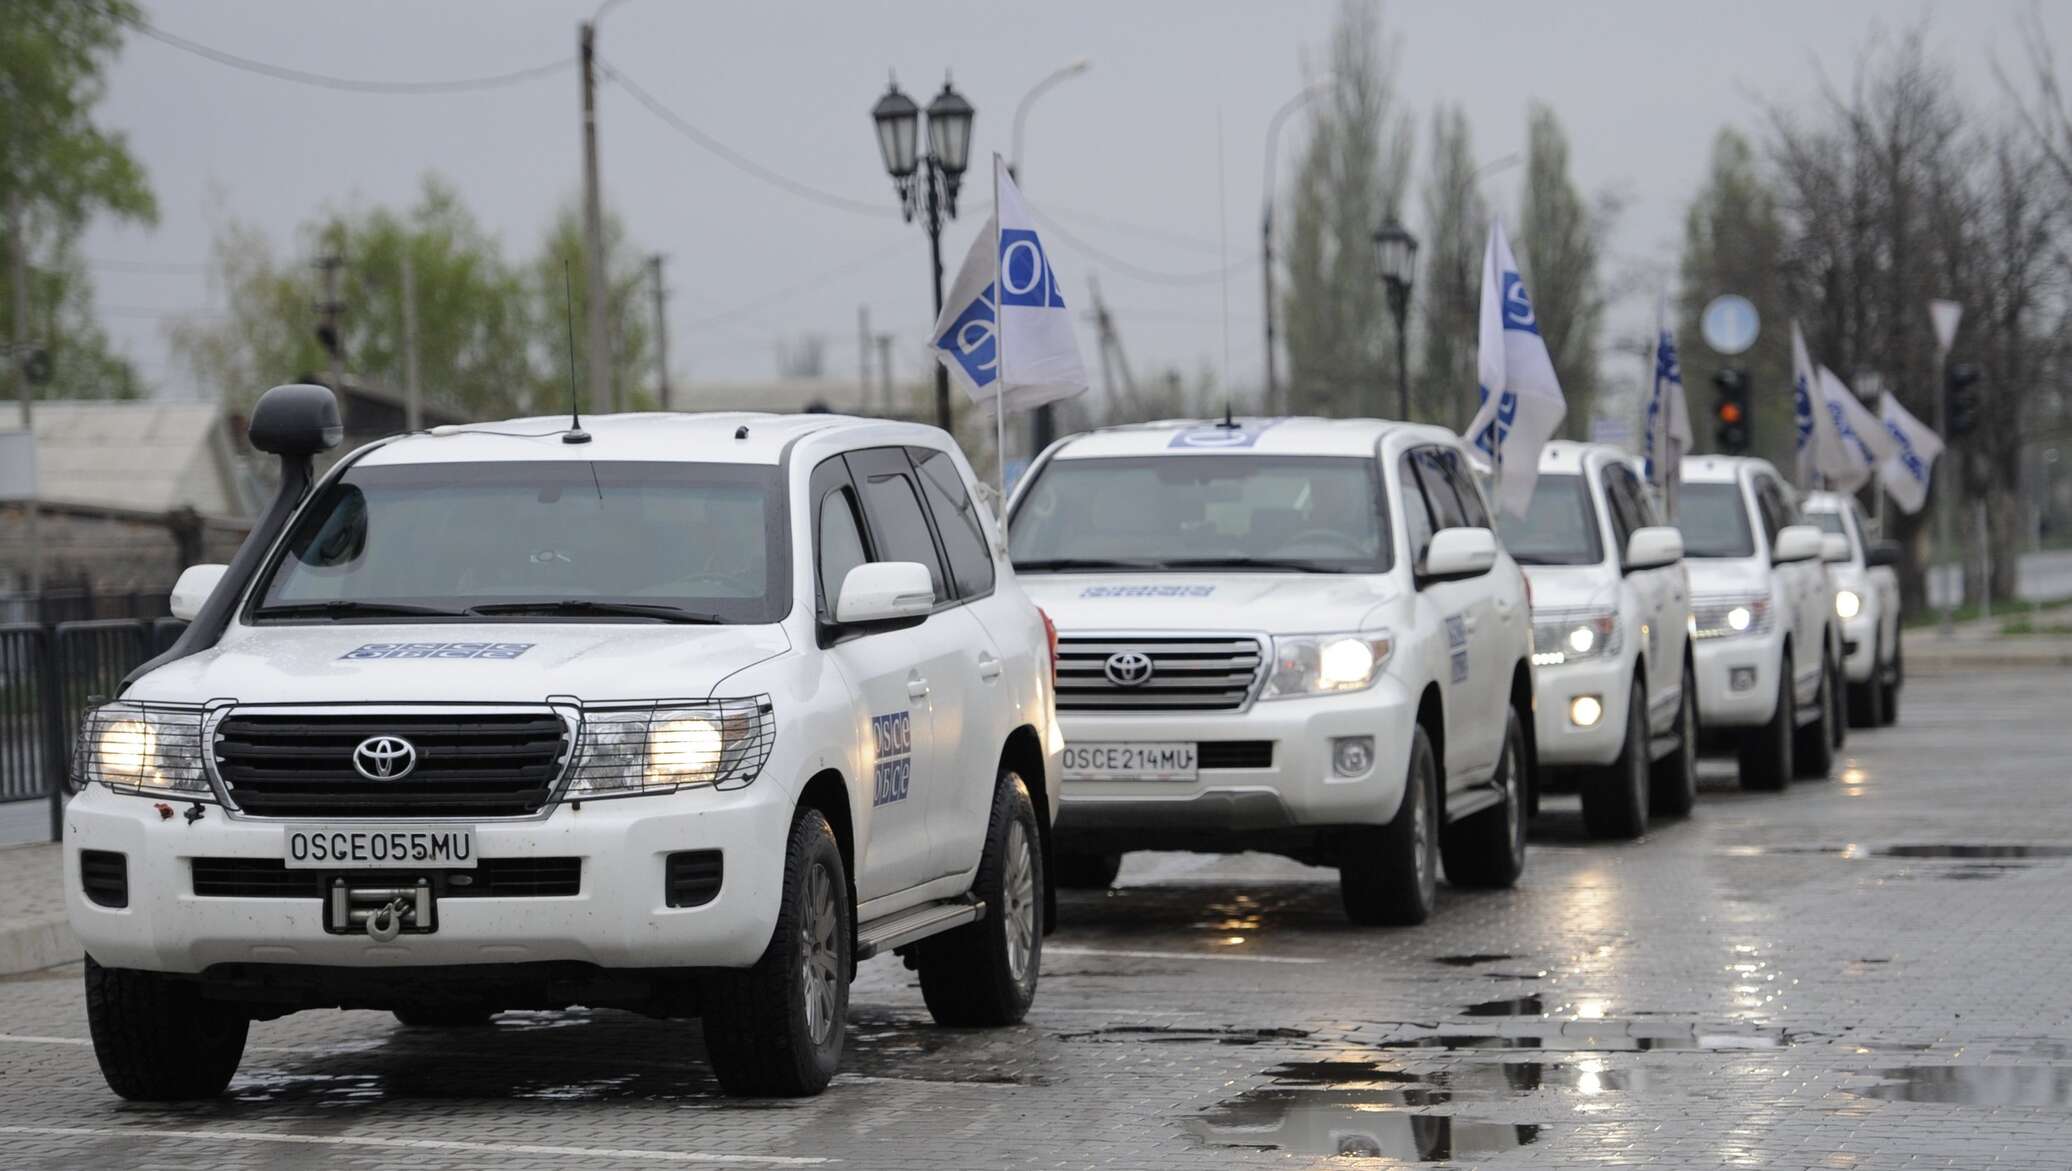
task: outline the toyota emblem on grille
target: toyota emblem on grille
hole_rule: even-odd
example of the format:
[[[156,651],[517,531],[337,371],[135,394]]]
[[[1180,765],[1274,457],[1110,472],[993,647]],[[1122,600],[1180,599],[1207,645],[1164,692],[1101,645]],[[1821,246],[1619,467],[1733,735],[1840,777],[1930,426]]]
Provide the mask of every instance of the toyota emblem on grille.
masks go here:
[[[1151,679],[1154,669],[1151,657],[1145,653],[1134,651],[1125,651],[1108,656],[1103,668],[1106,678],[1117,687],[1134,687],[1143,685]]]
[[[378,736],[365,739],[357,745],[352,754],[352,762],[356,771],[365,778],[378,781],[399,779],[409,774],[416,765],[416,749],[410,742],[399,737]]]

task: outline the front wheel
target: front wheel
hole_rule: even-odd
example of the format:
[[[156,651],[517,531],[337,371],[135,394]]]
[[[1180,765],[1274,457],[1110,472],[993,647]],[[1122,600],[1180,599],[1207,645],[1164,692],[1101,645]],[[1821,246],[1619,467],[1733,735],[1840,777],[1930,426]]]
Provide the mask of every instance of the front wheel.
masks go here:
[[[1019,1023],[1033,1002],[1040,971],[1044,885],[1038,819],[1025,783],[1015,772],[1003,768],[998,775],[985,849],[972,892],[987,905],[984,918],[918,944],[914,953],[924,999],[936,1023],[947,1026],[996,1027]]]
[[[1883,697],[1882,710],[1885,725],[1889,726],[1897,722],[1899,709],[1900,695],[1904,682],[1903,643],[1896,648],[1890,672],[1885,681],[1880,685]]]
[[[1630,840],[1640,837],[1648,826],[1651,789],[1648,728],[1644,689],[1637,677],[1630,687],[1625,735],[1620,754],[1611,765],[1593,769],[1586,777],[1580,792],[1586,829],[1593,837]]]
[[[1780,658],[1778,690],[1772,718],[1763,726],[1743,731],[1738,752],[1739,782],[1744,789],[1754,791],[1781,791],[1787,787],[1794,772],[1794,729],[1796,704],[1793,681],[1793,660],[1787,652]]]
[[[1886,690],[1882,677],[1882,646],[1873,644],[1871,678],[1860,684],[1849,684],[1847,688],[1848,700],[1848,723],[1857,728],[1875,728],[1885,725],[1884,705]]]
[[[843,1043],[852,963],[853,909],[839,844],[825,816],[809,806],[796,813],[788,843],[778,917],[769,945],[752,968],[712,973],[705,981],[704,1030],[711,1066],[723,1089],[736,1096],[794,1097],[818,1094],[834,1076]]]
[[[1526,845],[1527,755],[1523,722],[1517,708],[1508,708],[1504,743],[1496,780],[1501,796],[1499,804],[1462,819],[1443,829],[1440,840],[1447,879],[1453,886],[1490,889],[1513,887],[1524,870]]]
[[[1687,817],[1695,806],[1698,768],[1698,721],[1695,677],[1687,664],[1682,675],[1680,703],[1675,729],[1679,742],[1677,750],[1652,764],[1652,806],[1655,811],[1670,817]]]
[[[1821,662],[1820,687],[1815,700],[1819,715],[1814,722],[1799,728],[1794,749],[1797,776],[1803,779],[1828,779],[1836,754],[1835,729],[1838,719],[1836,690],[1833,684],[1836,674],[1824,653]]]
[[[97,1061],[109,1088],[124,1099],[136,1101],[173,1101],[212,1098],[222,1093],[238,1068],[247,1040],[250,1020],[236,1008],[204,999],[198,981],[152,972],[105,968],[88,955],[85,960],[84,982],[89,1028]]]
[[[1393,819],[1384,826],[1360,827],[1348,832],[1341,846],[1340,873],[1342,902],[1349,918],[1356,924],[1406,926],[1424,923],[1436,904],[1437,870],[1437,760],[1427,732],[1420,724],[1413,729],[1404,791]]]

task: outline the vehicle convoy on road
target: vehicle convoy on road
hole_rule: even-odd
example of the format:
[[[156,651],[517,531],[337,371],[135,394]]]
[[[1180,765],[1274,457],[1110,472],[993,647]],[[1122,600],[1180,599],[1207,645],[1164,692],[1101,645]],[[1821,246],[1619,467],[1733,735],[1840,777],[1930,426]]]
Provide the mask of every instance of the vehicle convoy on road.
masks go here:
[[[1822,531],[1802,519],[1794,491],[1768,462],[1751,457],[1705,456],[1684,460],[1676,510],[1691,587],[1691,624],[1701,746],[1736,755],[1742,787],[1768,791],[1787,787],[1793,777],[1828,777],[1845,728],[1839,712],[1840,643],[1833,590],[1823,558]]]
[[[327,1006],[390,1010],[407,1025],[479,1025],[498,1009],[603,1006],[702,1019],[714,1073],[733,1094],[817,1093],[836,1071],[855,964],[879,952],[903,953],[936,1020],[951,1025],[1007,1025],[1027,1011],[1040,971],[1059,748],[1049,623],[1018,585],[990,517],[974,504],[971,468],[947,435],[932,427],[822,415],[636,415],[441,427],[361,447],[312,484],[312,457],[339,442],[337,404],[323,387],[287,386],[262,397],[250,428],[255,448],[282,456],[283,488],[231,565],[189,568],[174,593],[186,634],[83,719],[63,855],[70,922],[88,955],[84,979],[93,1044],[108,1085],[127,1099],[180,1099],[218,1094],[237,1070],[250,1021]]]
[[[1269,851],[1339,870],[1343,907],[1357,923],[1420,923],[1433,911],[1439,862],[1454,885],[1510,887],[1522,873],[1532,770],[1531,630],[1525,577],[1502,549],[1458,438],[1442,428],[1371,420],[1227,419],[1115,427],[1062,440],[1043,453],[1018,486],[1010,508],[1010,551],[1029,591],[1059,625],[1058,707],[1066,738],[1056,864],[1061,885],[1106,886],[1127,850]]]
[[[1680,530],[1662,525],[1635,461],[1613,446],[1556,441],[1544,446],[1527,515],[1501,517],[1501,540],[1531,582],[1538,761],[1543,789],[1579,791],[1586,826],[1593,835],[1631,839],[1646,831],[1651,814],[1684,816],[1696,798],[1696,689],[1688,639],[1689,601]]]
[[[1901,551],[1897,541],[1869,539],[1867,523],[1853,495],[1828,492],[1809,492],[1805,505],[1806,517],[1826,533],[1827,566],[1835,587],[1835,614],[1840,619],[1849,724],[1863,729],[1895,723],[1904,676],[1900,631],[1901,609],[1900,588],[1896,570]]]

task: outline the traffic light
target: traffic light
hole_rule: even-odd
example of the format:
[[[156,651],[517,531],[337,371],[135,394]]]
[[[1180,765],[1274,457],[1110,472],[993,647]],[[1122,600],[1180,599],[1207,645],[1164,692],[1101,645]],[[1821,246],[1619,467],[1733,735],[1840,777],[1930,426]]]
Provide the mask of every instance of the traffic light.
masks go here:
[[[1715,428],[1715,444],[1721,454],[1742,455],[1748,451],[1751,437],[1749,382],[1747,370],[1730,367],[1719,369],[1712,378],[1717,391],[1714,408]]]
[[[1959,363],[1948,367],[1945,390],[1946,396],[1947,425],[1950,438],[1966,437],[1977,428],[1982,406],[1980,390],[1976,386],[1982,376],[1978,366],[1968,363]]]

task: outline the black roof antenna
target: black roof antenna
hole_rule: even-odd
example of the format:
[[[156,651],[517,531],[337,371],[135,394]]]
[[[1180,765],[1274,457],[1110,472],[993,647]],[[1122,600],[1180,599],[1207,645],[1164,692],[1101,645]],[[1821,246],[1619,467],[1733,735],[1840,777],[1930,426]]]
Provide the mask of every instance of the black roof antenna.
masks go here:
[[[568,262],[564,259],[565,311],[567,326],[569,370],[569,387],[571,411],[571,428],[562,435],[562,441],[566,444],[583,444],[591,441],[591,435],[582,429],[579,415],[575,352],[575,338],[573,322],[573,301],[572,282]]]
[[[1237,430],[1241,429],[1240,425],[1236,424],[1232,416],[1232,410],[1229,400],[1226,401],[1225,415],[1222,421],[1216,424],[1218,428],[1230,430]]]

